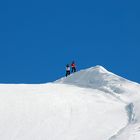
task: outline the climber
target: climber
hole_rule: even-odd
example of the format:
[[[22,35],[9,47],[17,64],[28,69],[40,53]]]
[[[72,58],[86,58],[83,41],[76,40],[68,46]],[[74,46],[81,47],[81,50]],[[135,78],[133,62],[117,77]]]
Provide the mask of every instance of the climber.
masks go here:
[[[72,70],[72,74],[74,72],[76,72],[76,66],[74,61],[73,60],[71,66]]]
[[[69,74],[70,76],[70,67],[68,63],[66,66],[66,78]]]

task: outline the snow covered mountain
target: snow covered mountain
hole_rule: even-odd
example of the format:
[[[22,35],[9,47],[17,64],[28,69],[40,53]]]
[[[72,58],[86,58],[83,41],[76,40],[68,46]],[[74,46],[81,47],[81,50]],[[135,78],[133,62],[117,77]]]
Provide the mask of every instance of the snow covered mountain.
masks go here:
[[[0,140],[140,140],[140,86],[138,83],[132,82],[114,74],[108,71],[101,66],[97,66],[84,70],[82,70],[71,75],[69,77],[60,79],[52,83],[31,85],[27,84],[1,84],[0,87]]]
[[[104,92],[111,93],[116,93],[120,94],[128,92],[134,92],[134,89],[140,86],[138,84],[123,78],[112,73],[108,71],[104,68],[101,66],[97,66],[85,70],[81,70],[80,72],[75,73],[75,74],[70,76],[67,78],[63,78],[59,80],[56,81],[56,83],[60,83],[67,84],[75,85],[81,87],[96,89],[100,90]],[[129,87],[129,91],[128,89]]]

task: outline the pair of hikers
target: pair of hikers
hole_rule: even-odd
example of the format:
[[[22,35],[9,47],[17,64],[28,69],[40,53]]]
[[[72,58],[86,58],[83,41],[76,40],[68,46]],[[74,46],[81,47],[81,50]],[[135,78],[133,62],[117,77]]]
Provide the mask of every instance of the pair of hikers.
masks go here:
[[[70,66],[68,63],[66,66],[66,77],[71,74],[72,71],[72,73],[76,72],[76,66],[74,60],[71,64],[71,69]],[[71,73],[70,71],[71,70]]]

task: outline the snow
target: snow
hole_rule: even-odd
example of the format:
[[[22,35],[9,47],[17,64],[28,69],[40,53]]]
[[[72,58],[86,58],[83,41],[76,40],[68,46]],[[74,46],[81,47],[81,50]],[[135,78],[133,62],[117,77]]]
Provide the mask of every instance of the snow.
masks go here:
[[[0,140],[140,140],[140,85],[136,83],[123,78],[112,73],[108,71],[101,66],[97,66],[84,70],[80,71],[71,75],[66,78],[60,79],[52,83],[42,84],[1,84],[0,87]]]
[[[108,71],[104,68],[101,66],[97,66],[85,70],[81,70],[81,71],[71,75],[67,78],[63,78],[59,80],[56,81],[56,83],[62,83],[67,84],[76,85],[80,87],[91,88],[100,90],[106,92],[113,93],[117,93],[122,94],[120,93],[126,92],[127,88],[130,87],[129,92],[131,89],[131,88],[135,89],[135,87],[139,86],[138,84],[130,81],[114,74]],[[134,91],[133,89],[132,92]]]

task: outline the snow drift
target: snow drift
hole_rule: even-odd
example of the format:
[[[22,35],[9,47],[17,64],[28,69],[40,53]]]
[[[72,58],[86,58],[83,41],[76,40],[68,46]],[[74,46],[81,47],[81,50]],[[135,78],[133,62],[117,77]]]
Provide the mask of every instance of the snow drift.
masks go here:
[[[41,84],[33,85],[19,84],[1,84],[0,87],[0,140],[139,140],[140,138],[140,88],[139,84],[132,82],[114,74],[108,71],[100,66],[96,66],[73,74],[66,78],[59,79],[53,83]]]

